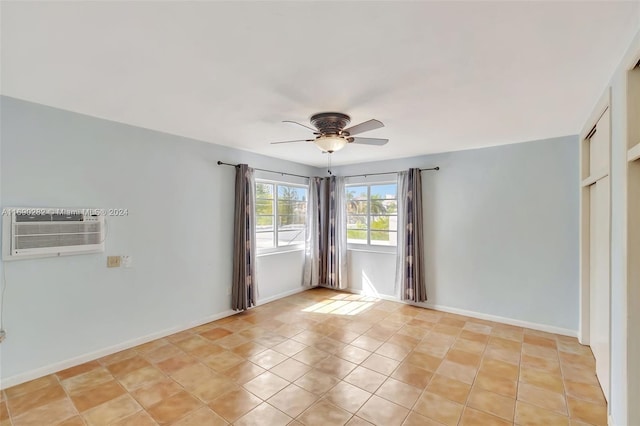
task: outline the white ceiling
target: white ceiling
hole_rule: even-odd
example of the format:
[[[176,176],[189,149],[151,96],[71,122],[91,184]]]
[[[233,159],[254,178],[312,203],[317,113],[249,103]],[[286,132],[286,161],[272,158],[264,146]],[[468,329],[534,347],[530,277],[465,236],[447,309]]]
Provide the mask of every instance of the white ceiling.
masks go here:
[[[354,124],[375,117],[387,126],[361,136],[390,138],[386,147],[349,146],[332,156],[335,165],[518,142],[578,133],[639,26],[639,2],[274,2],[262,2],[69,2],[2,2],[2,94],[86,114],[313,165],[324,165],[327,157],[311,144],[269,145],[270,141],[305,138],[310,135],[305,129],[280,122],[286,119],[307,123],[311,113],[333,110],[350,114]]]

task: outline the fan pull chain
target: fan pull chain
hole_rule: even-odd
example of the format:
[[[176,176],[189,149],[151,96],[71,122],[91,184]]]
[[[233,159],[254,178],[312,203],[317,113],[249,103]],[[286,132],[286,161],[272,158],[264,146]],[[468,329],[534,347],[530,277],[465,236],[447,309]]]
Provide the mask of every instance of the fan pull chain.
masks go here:
[[[331,157],[332,153],[328,152],[328,173],[331,177],[332,174],[331,167]]]

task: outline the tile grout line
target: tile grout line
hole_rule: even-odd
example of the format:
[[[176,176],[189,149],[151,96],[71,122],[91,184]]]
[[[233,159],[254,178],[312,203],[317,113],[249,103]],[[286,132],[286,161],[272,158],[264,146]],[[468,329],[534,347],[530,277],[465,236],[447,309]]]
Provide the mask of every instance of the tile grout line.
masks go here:
[[[514,406],[513,420],[514,426],[516,423],[516,416],[517,412],[518,398],[520,386],[520,378],[522,367],[522,354],[524,342],[524,331],[523,333],[522,340],[520,343],[521,348],[519,353],[518,376],[518,377],[516,381],[516,390]]]
[[[63,390],[70,403],[73,408],[73,409],[84,424],[86,425],[87,423],[75,405],[72,398],[67,389],[63,386],[62,381],[58,376],[58,375],[54,373],[53,375],[56,379],[59,385]],[[69,419],[65,419],[65,421],[67,420]]]
[[[333,357],[337,360],[354,364],[353,369],[342,377],[337,371],[329,373],[319,369],[314,364],[302,363],[311,369],[293,381],[280,377],[288,383],[283,389],[293,384],[310,371],[317,371],[334,378],[338,382],[327,390],[316,395],[317,399],[289,422],[294,423],[297,419],[321,401],[337,407],[349,414],[347,422],[360,417],[356,414],[370,401],[374,395],[383,400],[408,410],[400,422],[405,422],[412,413],[420,414],[414,409],[427,392],[428,388],[433,382],[439,368],[454,348],[456,342],[467,339],[462,337],[466,324],[470,322],[484,325],[488,325],[497,330],[496,324],[490,321],[478,321],[459,315],[438,312],[437,321],[433,321],[434,317],[428,320],[421,318],[417,315],[412,315],[401,308],[392,308],[384,301],[377,313],[386,313],[381,319],[377,319],[375,314],[369,309],[362,311],[370,313],[361,318],[361,322],[358,317],[348,318],[327,316],[321,317],[325,314],[313,313],[309,315],[297,315],[303,307],[312,304],[317,304],[324,300],[329,299],[334,292],[316,293],[313,297],[298,297],[287,300],[283,299],[275,302],[272,309],[252,310],[252,315],[259,315],[252,321],[248,321],[248,317],[243,317],[242,314],[227,319],[219,324],[215,321],[187,330],[193,330],[208,325],[214,328],[222,328],[230,332],[229,336],[235,335],[244,337],[248,342],[230,346],[222,345],[223,353],[228,353],[239,357],[243,362],[247,362],[262,368],[260,364],[255,363],[255,359],[250,359],[269,350],[282,355],[285,359],[271,366],[258,375],[268,372],[277,376],[272,370],[281,364],[289,360],[297,361],[294,357],[300,352],[308,348],[312,348],[327,355],[323,360]],[[442,356],[436,355],[440,362],[436,371],[425,370],[431,373],[424,385],[420,391],[418,396],[410,408],[403,406],[386,397],[377,394],[385,383],[391,383],[390,379],[399,380],[391,376],[403,365],[412,366],[423,369],[423,366],[406,362],[408,356],[412,353],[423,353],[415,351],[418,346],[429,342],[429,336],[437,337],[439,333],[452,339]],[[206,363],[205,358],[216,355],[212,354],[204,356],[194,356],[191,350],[185,350],[175,342],[169,340],[170,336],[163,338],[132,348],[133,356],[139,356],[155,369],[160,371],[163,378],[153,383],[166,380],[178,386],[180,392],[184,392],[199,402],[198,408],[183,414],[178,418],[173,419],[172,422],[177,422],[203,407],[211,408],[207,402],[189,391],[180,383],[175,380],[171,375],[158,367],[158,364],[171,357],[155,360],[147,359],[149,353],[166,346],[177,348],[180,352],[194,360],[194,364],[202,365],[214,374],[228,378],[234,385],[233,389],[225,390],[213,400],[223,397],[237,388],[254,395],[244,387],[245,381],[241,383],[226,374],[234,365],[219,371]],[[328,393],[343,382],[367,392],[368,396],[360,406],[352,413],[328,400]],[[246,343],[258,343],[259,337],[248,337],[241,332],[254,328],[260,328],[266,331],[265,336],[279,336],[283,339],[280,343],[272,344],[273,341],[265,345],[266,349],[250,356],[241,355],[233,350]],[[361,367],[384,376],[382,382],[371,392],[344,380],[348,375],[356,369]],[[487,359],[490,342],[493,335],[491,330],[488,334],[480,333],[485,335],[486,339],[482,350],[479,354],[479,361],[469,388],[469,392],[466,396],[458,422],[461,423],[473,390],[477,383],[481,367]],[[568,402],[569,396],[566,391],[565,382],[565,367],[560,356],[559,337],[552,333],[541,334],[535,333],[528,333],[532,335],[545,338],[549,335],[553,337],[556,345],[554,357],[559,364],[563,390],[563,397],[566,409],[567,417],[571,419]],[[516,394],[514,399],[513,418],[514,425],[523,368],[523,345],[527,329],[515,326],[522,331],[518,357],[516,383]],[[362,365],[370,359],[382,359],[383,365],[387,361],[392,361],[397,364],[388,375]],[[366,357],[359,362],[354,362],[342,357],[341,350],[347,346],[352,346],[368,353]],[[428,329],[426,324],[415,326],[419,328],[425,327],[426,332],[417,338],[411,333],[405,334],[400,332],[414,319],[429,322]],[[277,331],[284,327],[295,327],[296,322],[287,318],[280,317],[292,314],[298,318],[305,317],[304,326],[293,334],[281,334]],[[306,347],[291,355],[279,352],[275,347],[287,341],[294,341]],[[364,336],[382,342],[371,351],[352,344],[355,340]],[[394,352],[387,352],[383,354],[378,352],[386,343],[404,348],[409,351],[401,357],[403,359],[397,359],[401,354]],[[286,413],[271,404],[268,400],[279,393],[282,389],[266,399],[259,398],[260,404],[242,415],[238,420],[242,418],[262,404],[266,402],[268,406],[288,417]],[[84,418],[75,405],[69,393],[55,372],[57,384],[63,387],[66,398],[71,401],[74,409],[83,423]],[[339,335],[334,335],[337,331],[349,332],[356,336],[348,342],[341,340]],[[145,350],[141,352],[137,349],[157,341],[161,340],[165,342],[156,349]],[[389,341],[395,337],[400,335],[416,340],[408,341],[406,345]],[[202,330],[201,332],[189,334],[206,340],[208,344],[216,345],[215,341],[220,339],[210,340],[201,335],[209,330]],[[148,416],[147,411],[126,387],[124,389],[125,393],[134,399],[142,409],[130,415],[133,416],[143,410]],[[276,314],[279,308],[283,313],[275,316],[275,321],[266,320],[269,326],[261,327],[261,320],[268,318],[272,314]],[[118,379],[108,370],[107,365],[102,362],[98,362],[99,366],[107,370],[111,378],[122,388],[123,386]],[[441,320],[450,318],[464,321],[463,326],[457,326]],[[297,341],[294,337],[306,332],[313,333],[306,336],[303,342]],[[141,384],[132,388],[132,392],[151,386],[151,384]],[[579,397],[576,399],[592,405],[597,405],[597,403]],[[331,347],[325,347],[317,344],[322,343],[339,345]],[[5,402],[9,416],[9,420],[12,421],[6,397],[5,393]],[[451,334],[452,330],[445,327],[455,327],[457,330],[455,334]],[[425,308],[418,308],[427,312],[433,311]],[[160,404],[166,397],[157,402],[153,406]],[[493,414],[480,410],[482,413],[493,416]],[[390,353],[395,354],[396,358],[386,355]],[[465,352],[467,348],[456,349]],[[400,380],[404,385],[413,386]],[[383,324],[386,319],[391,324]],[[137,369],[127,373],[128,375],[139,369]],[[267,307],[268,304],[256,308]],[[576,352],[575,356],[582,356]],[[456,364],[455,360],[448,360]],[[502,362],[501,358],[495,358]],[[439,324],[443,327],[438,329]],[[475,338],[470,341],[476,342]],[[130,417],[126,415],[123,419]],[[474,332],[470,327],[469,331]],[[354,327],[349,327],[352,323]],[[128,361],[126,357],[123,361]]]
[[[468,406],[469,399],[474,388],[474,385],[483,363],[485,353],[487,349],[489,340],[489,336],[488,334],[487,342],[484,346],[477,369],[468,394],[464,404],[463,403],[463,408],[459,419],[457,424],[459,425],[462,421],[466,407]]]

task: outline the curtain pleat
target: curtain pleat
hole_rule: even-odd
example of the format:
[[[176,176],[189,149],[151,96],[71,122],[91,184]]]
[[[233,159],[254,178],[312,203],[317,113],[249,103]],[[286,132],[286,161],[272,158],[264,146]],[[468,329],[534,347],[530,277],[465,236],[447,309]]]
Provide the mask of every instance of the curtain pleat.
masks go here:
[[[326,222],[327,248],[327,268],[326,285],[331,288],[343,289],[348,287],[347,261],[346,208],[345,201],[345,183],[343,177],[332,176],[328,178],[328,217]]]
[[[253,169],[244,164],[240,164],[236,168],[234,230],[232,300],[232,309],[242,311],[256,305],[257,295],[257,285],[255,273],[255,255],[256,251],[255,232],[255,181]]]
[[[415,168],[398,173],[398,235],[396,283],[400,290],[400,299],[423,303],[427,298],[424,270],[424,250],[422,190],[421,174],[420,169]]]
[[[324,179],[319,177],[311,177],[309,180],[309,194],[307,204],[307,225],[305,233],[305,259],[303,277],[303,286],[310,287],[315,287],[323,283],[324,276],[326,276],[323,270],[326,258],[324,249],[326,242],[323,236],[323,216],[322,211],[325,185],[324,184]]]
[[[328,228],[329,206],[328,200],[329,198],[329,183],[327,178],[319,178],[320,180],[319,214],[319,231],[318,235],[320,255],[319,260],[319,282],[321,285],[326,284],[327,280],[328,256]]]

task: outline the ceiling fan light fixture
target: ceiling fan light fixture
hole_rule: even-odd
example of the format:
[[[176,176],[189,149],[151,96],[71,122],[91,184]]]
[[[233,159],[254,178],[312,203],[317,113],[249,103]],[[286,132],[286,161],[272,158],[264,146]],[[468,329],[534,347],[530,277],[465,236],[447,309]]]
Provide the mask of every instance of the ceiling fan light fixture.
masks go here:
[[[341,149],[345,147],[348,142],[346,138],[334,135],[319,136],[315,141],[316,146],[324,152],[332,153]]]
[[[313,139],[303,139],[272,142],[270,144],[281,144],[297,142],[313,142],[321,151],[331,153],[340,150],[350,143],[365,145],[372,145],[381,146],[387,143],[389,139],[354,137],[356,135],[383,127],[383,123],[378,120],[372,119],[350,127],[346,127],[350,122],[350,117],[346,114],[334,112],[324,112],[315,114],[310,119],[310,123],[315,129],[303,124],[293,121],[285,120],[285,122],[293,123],[305,128],[313,131],[314,136]]]

